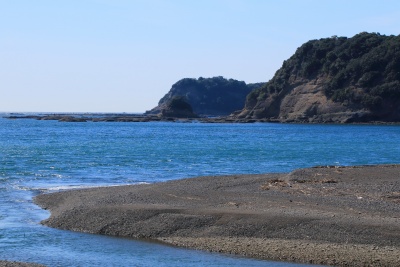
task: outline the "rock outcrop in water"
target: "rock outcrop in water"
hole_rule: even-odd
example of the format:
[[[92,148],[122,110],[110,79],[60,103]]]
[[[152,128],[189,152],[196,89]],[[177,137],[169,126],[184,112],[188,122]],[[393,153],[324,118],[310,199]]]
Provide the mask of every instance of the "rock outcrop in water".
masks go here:
[[[253,89],[261,87],[264,83],[246,84],[245,82],[232,79],[226,79],[220,76],[219,77],[207,78],[203,78],[201,77],[197,79],[187,78],[181,80],[175,83],[167,94],[159,101],[158,106],[149,111],[145,114],[158,114],[162,112],[162,110],[166,109],[169,102],[172,99],[177,96],[182,97],[191,105],[193,112],[199,115],[216,116],[221,116],[228,115],[235,111],[242,109],[244,105],[246,97]]]
[[[161,115],[162,117],[183,118],[197,118],[198,116],[194,113],[192,108],[190,104],[183,98],[185,97],[178,96],[174,96],[174,97],[168,100],[166,104],[161,110]]]
[[[375,33],[367,33],[363,32],[351,38],[335,36],[318,40],[312,40],[299,47],[294,55],[284,62],[282,66],[271,80],[262,87],[251,92],[247,97],[245,107],[239,112],[233,113],[232,117],[246,119],[263,119],[284,122],[337,122],[341,123],[354,122],[369,122],[373,121],[396,122],[400,121],[400,36],[386,36]]]

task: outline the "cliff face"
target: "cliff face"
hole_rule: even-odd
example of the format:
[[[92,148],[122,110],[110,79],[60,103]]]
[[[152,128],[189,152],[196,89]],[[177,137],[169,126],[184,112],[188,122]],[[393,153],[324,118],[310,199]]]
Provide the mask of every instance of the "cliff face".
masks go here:
[[[211,78],[202,78],[196,79],[186,78],[181,80],[174,84],[168,93],[159,101],[158,106],[149,111],[145,114],[158,114],[165,109],[168,103],[175,97],[182,97],[189,103],[192,108],[194,113],[200,115],[208,115],[212,116],[227,115],[235,111],[243,108],[246,97],[250,92],[252,90],[263,85],[263,83],[251,84],[247,84],[244,82],[231,79],[226,79],[222,77],[215,77]]]
[[[275,120],[285,122],[341,122],[400,121],[400,36],[384,36],[379,34],[361,33],[351,38],[335,37],[309,41],[298,48],[295,54],[285,62],[272,79],[262,87],[253,91],[247,96],[244,109],[231,115],[238,118]]]

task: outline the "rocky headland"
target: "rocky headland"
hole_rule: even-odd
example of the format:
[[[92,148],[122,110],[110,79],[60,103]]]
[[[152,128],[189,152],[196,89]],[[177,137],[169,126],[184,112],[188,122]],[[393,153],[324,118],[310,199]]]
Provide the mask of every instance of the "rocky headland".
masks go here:
[[[53,115],[29,116],[7,116],[12,119],[23,118],[33,118],[43,120],[56,120],[69,122],[102,121],[144,122],[151,121],[183,121],[182,119],[196,120],[202,122],[252,122],[319,123],[400,123],[400,36],[390,36],[364,32],[349,38],[336,36],[309,41],[299,47],[289,59],[285,60],[272,79],[265,83],[246,84],[245,82],[221,77],[205,78],[184,78],[173,84],[168,93],[161,99],[156,107],[142,114],[107,114],[103,116]],[[180,104],[171,106],[180,97]]]
[[[214,176],[186,179],[161,183],[74,190],[36,196],[35,202],[42,207],[51,211],[51,217],[41,223],[52,227],[62,229],[123,237],[152,239],[179,246],[217,252],[228,253],[263,259],[340,266],[400,266],[400,165],[395,165],[346,167],[330,166],[295,170],[291,173],[281,174]]]
[[[218,76],[219,77],[205,78],[201,77],[197,79],[191,78],[185,78],[180,80],[174,84],[166,95],[161,98],[157,106],[149,111],[145,112],[146,115],[154,115],[161,114],[167,107],[172,99],[178,97],[182,97],[191,106],[194,113],[202,117],[226,116],[234,112],[243,108],[247,95],[254,89],[262,86],[265,83],[260,83],[246,84],[245,82],[232,79],[228,79]]]
[[[333,37],[309,41],[298,48],[294,55],[284,62],[273,78],[262,87],[254,90],[247,97],[245,106],[241,111],[235,112],[232,116],[238,118],[269,119],[282,122],[333,123],[369,122],[373,121],[390,122],[400,122],[400,36],[385,36],[378,33],[369,33],[363,32],[351,38],[333,36]]]

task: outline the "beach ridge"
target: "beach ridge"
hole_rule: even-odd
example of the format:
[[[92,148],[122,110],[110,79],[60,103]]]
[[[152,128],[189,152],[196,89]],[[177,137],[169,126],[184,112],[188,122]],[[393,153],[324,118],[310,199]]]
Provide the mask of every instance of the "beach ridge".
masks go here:
[[[35,202],[42,207],[51,211],[51,216],[41,223],[55,228],[115,236],[151,239],[178,246],[264,259],[341,266],[400,266],[400,165],[375,165],[373,166],[330,166],[300,169],[287,173],[243,175],[209,176],[170,181],[161,183],[73,190],[36,196]]]

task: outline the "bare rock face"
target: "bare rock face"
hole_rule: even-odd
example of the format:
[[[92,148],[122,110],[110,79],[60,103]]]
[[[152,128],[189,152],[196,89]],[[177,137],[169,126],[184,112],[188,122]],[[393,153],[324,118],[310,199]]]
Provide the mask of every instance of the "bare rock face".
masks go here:
[[[241,118],[268,118],[272,120],[283,122],[309,122],[344,123],[349,122],[360,116],[366,116],[370,112],[359,110],[352,110],[351,107],[333,101],[327,97],[324,91],[324,85],[326,82],[327,78],[320,78],[315,80],[298,80],[289,85],[284,91],[279,94],[274,94],[268,97],[265,101],[256,103],[253,107],[250,102],[250,108],[245,107],[237,116]]]
[[[294,55],[286,61],[271,80],[262,87],[254,90],[247,96],[245,106],[240,112],[233,113],[231,117],[242,119],[262,119],[271,121],[288,122],[340,123],[381,121],[386,122],[400,122],[400,36],[384,36],[379,34],[361,33],[351,38],[341,37],[334,37],[310,41],[299,47]]]

